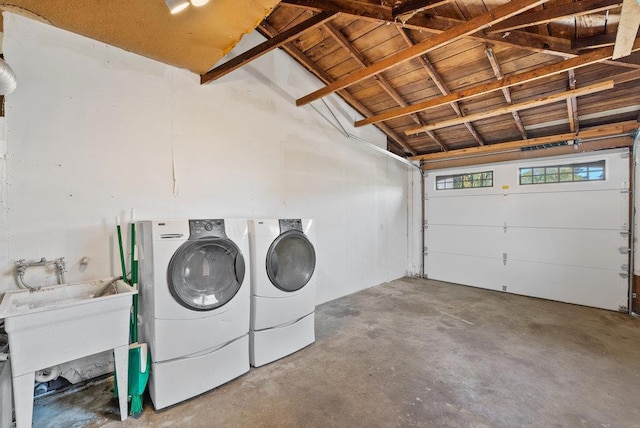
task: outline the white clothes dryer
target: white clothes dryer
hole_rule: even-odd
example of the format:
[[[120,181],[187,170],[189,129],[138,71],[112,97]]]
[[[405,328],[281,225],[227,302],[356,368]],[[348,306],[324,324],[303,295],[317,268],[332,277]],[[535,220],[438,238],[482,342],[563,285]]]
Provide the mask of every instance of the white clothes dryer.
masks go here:
[[[310,219],[259,219],[249,221],[251,258],[251,304],[250,357],[251,365],[258,367],[286,356],[309,345],[315,341],[314,321],[316,292],[316,281],[314,275],[316,265],[315,238],[315,222]]]
[[[250,274],[246,271],[245,256],[249,254],[247,221],[239,219],[205,219],[199,220],[162,220],[138,222],[140,307],[141,325],[140,333],[141,341],[148,344],[152,360],[149,384],[150,396],[156,409],[164,408],[210,390],[249,371],[249,347],[248,340],[250,309]]]

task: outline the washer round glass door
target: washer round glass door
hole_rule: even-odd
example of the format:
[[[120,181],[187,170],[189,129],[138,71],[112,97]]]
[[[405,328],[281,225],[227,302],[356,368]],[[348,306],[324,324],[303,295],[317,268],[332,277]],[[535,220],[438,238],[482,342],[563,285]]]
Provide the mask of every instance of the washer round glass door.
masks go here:
[[[271,245],[268,251],[266,261],[267,274],[272,283],[279,289],[283,291],[290,292],[296,291],[304,287],[310,280],[314,272],[316,261],[316,257],[314,247],[302,232],[293,230],[284,233],[278,236]]]
[[[242,254],[237,246],[231,240],[220,238],[204,238],[199,240],[189,241],[180,246],[170,261],[167,272],[169,289],[176,301],[186,308],[199,311],[206,311],[218,308],[229,302],[239,290],[244,279],[245,273],[245,263]]]

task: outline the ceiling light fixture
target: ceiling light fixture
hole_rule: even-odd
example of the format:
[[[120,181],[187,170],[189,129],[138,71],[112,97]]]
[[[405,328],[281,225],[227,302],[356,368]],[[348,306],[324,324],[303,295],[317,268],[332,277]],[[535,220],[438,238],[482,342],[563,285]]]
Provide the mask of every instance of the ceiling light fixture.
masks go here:
[[[176,14],[183,10],[189,6],[189,1],[187,0],[165,0],[165,2],[171,13],[172,14]]]
[[[210,1],[208,0],[190,0],[190,2],[193,6],[198,7],[200,7],[205,5]]]

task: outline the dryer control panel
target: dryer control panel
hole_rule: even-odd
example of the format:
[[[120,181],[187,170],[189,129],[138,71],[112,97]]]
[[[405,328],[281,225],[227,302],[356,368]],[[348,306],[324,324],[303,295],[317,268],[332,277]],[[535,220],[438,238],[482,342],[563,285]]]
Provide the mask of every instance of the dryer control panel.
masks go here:
[[[206,237],[226,237],[224,219],[198,219],[196,220],[189,220],[190,235],[190,239],[198,239]]]
[[[302,220],[300,219],[280,219],[279,222],[280,228],[280,232],[281,234],[290,230],[292,230],[303,231],[302,226]]]

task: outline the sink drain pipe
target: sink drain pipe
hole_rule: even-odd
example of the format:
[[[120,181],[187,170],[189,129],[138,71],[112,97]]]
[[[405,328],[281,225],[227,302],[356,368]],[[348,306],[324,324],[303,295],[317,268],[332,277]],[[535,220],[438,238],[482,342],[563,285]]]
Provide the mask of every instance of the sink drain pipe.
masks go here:
[[[373,144],[359,137],[349,133],[344,127],[327,104],[324,99],[320,99],[333,118],[333,120],[327,117],[318,109],[313,104],[309,104],[317,113],[346,138],[355,141],[368,148],[372,149],[406,165],[417,168],[419,172],[421,193],[420,198],[421,209],[420,232],[421,239],[420,248],[420,269],[419,274],[420,278],[424,278],[424,218],[425,213],[424,204],[424,174],[420,163],[414,162],[399,156],[387,150]]]

